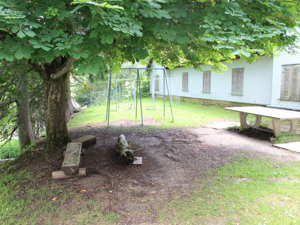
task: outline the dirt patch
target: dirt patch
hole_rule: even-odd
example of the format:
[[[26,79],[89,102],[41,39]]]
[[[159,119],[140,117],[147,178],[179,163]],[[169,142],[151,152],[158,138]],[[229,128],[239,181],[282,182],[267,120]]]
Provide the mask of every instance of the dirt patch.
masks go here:
[[[205,178],[200,179],[203,174],[228,164],[240,157],[268,157],[283,161],[300,160],[300,155],[272,147],[270,142],[224,130],[216,130],[209,128],[161,129],[153,129],[146,126],[141,129],[139,122],[138,127],[134,127],[135,122],[121,120],[109,129],[99,126],[84,130],[76,129],[70,132],[71,137],[75,139],[85,135],[95,135],[97,139],[97,144],[91,147],[86,148],[86,154],[81,157],[80,167],[87,167],[88,177],[58,181],[55,181],[56,185],[70,186],[82,195],[82,200],[93,198],[101,201],[104,206],[103,214],[115,212],[119,217],[119,223],[126,224],[156,223],[157,217],[154,208],[169,199],[175,192],[182,195],[187,195],[194,187],[194,182],[196,178],[203,182],[207,182]],[[63,159],[62,153],[64,149],[58,149],[49,153],[37,153],[35,158],[27,161],[26,167],[32,167],[39,176],[33,183],[38,186],[44,185],[50,179],[52,171],[60,170]],[[115,147],[118,137],[122,132],[127,139],[133,141],[133,149],[144,148],[134,154],[138,157],[142,157],[144,165],[126,165],[120,161]],[[262,134],[257,136],[261,138]]]
[[[231,131],[245,136],[257,139],[266,141],[270,141],[273,138],[275,138],[274,134],[272,129],[270,129],[263,127],[258,128],[260,129],[254,128],[245,129],[241,130],[238,128],[232,127],[234,128],[229,128],[228,131]]]
[[[137,121],[123,120],[117,120],[119,121],[112,122],[111,121],[110,126],[123,127],[132,127],[141,125],[141,121]],[[160,123],[150,118],[146,117],[144,117],[143,120],[143,124],[145,125],[152,126],[150,125],[159,126],[160,124]]]

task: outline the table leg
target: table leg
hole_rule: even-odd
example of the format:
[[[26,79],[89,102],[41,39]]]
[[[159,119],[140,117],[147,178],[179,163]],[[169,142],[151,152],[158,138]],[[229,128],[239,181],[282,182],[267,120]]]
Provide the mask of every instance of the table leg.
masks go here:
[[[247,129],[251,127],[251,126],[248,125],[246,121],[246,118],[248,114],[247,113],[239,112],[240,119],[240,123],[242,127],[242,128]]]
[[[297,119],[292,119],[294,120],[290,120],[290,122],[291,126],[289,131],[288,134],[292,135],[296,135],[297,127],[299,120]]]
[[[274,136],[277,137],[281,135],[281,131],[280,127],[281,125],[281,121],[282,120],[278,119],[273,118],[272,120],[273,128]]]
[[[259,128],[261,123],[261,120],[262,116],[258,115],[256,115],[256,119],[253,125],[251,125],[252,127]]]

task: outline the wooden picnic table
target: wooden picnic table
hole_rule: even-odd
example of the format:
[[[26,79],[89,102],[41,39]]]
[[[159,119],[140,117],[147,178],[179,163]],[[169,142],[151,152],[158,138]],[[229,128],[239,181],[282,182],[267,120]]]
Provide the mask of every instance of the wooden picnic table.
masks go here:
[[[290,120],[291,127],[288,133],[289,134],[295,135],[297,130],[297,126],[299,122],[300,118],[300,112],[298,111],[293,111],[280,109],[263,107],[257,106],[251,106],[247,107],[228,107],[223,109],[239,112],[241,126],[246,129],[252,127],[256,128],[260,127],[261,122],[261,118],[262,116],[270,118],[272,118],[272,120],[274,136],[277,137],[281,135],[281,130],[280,128],[282,120]],[[256,116],[256,121],[251,125],[247,124],[246,119],[246,118],[248,114],[252,114]]]

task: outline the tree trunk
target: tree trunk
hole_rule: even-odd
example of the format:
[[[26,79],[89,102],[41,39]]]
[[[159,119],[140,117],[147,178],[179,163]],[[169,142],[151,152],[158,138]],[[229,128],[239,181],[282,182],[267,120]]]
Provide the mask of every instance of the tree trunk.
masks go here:
[[[44,80],[45,90],[44,88],[45,102],[45,119],[46,123],[47,143],[47,148],[54,148],[64,146],[71,141],[71,139],[68,132],[66,118],[67,99],[66,94],[66,86],[67,88],[66,82],[69,82],[68,78],[69,78],[68,72],[57,79],[53,79],[49,77],[45,77]]]
[[[79,112],[79,106],[71,96],[70,81],[70,76],[68,73],[68,78],[67,76],[65,84],[66,94],[66,102],[67,100],[66,107],[66,117],[74,113],[75,112]]]
[[[29,145],[34,141],[32,128],[30,116],[29,105],[28,93],[27,78],[27,73],[23,70],[23,74],[19,74],[21,75],[18,82],[17,83],[17,94],[18,98],[16,102],[17,106],[17,117],[18,131],[19,141],[20,147],[21,149]]]

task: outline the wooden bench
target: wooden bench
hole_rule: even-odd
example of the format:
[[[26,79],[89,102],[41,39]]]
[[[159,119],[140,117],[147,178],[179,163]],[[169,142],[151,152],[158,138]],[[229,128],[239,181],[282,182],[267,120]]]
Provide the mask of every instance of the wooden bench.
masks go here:
[[[66,150],[64,153],[64,160],[62,164],[62,170],[60,171],[53,171],[52,174],[52,178],[55,179],[65,179],[73,177],[82,176],[86,176],[86,168],[79,168],[80,160],[80,155],[83,154],[83,147],[96,144],[96,137],[91,135],[87,135],[87,136],[82,137],[73,141],[72,143],[68,143],[67,146]]]
[[[68,143],[64,160],[62,164],[62,170],[65,174],[70,175],[74,174],[79,169],[80,159],[80,155],[82,148],[82,143]]]
[[[295,135],[297,130],[297,126],[299,122],[300,118],[300,112],[296,111],[292,111],[272,108],[263,107],[255,106],[251,106],[249,107],[233,107],[225,108],[223,109],[239,112],[240,122],[242,128],[247,129],[251,127],[257,128],[260,127],[261,122],[261,118],[262,116],[270,118],[272,118],[272,120],[274,136],[277,137],[281,135],[281,130],[280,128],[282,120],[290,120],[290,122],[291,126],[289,131],[288,134]],[[256,116],[256,121],[251,125],[247,124],[246,119],[246,118],[248,114],[252,114]]]

